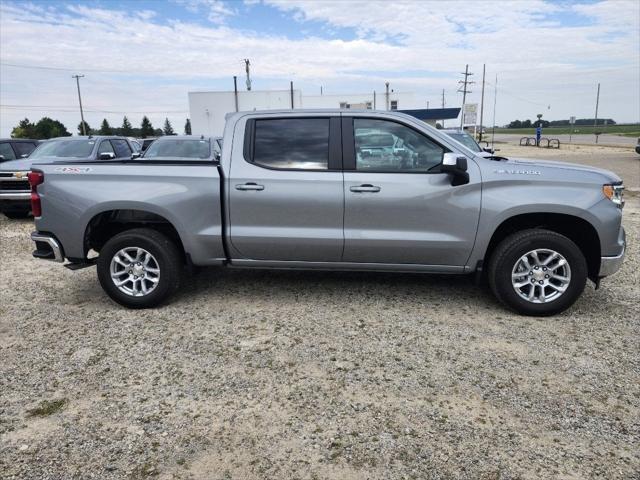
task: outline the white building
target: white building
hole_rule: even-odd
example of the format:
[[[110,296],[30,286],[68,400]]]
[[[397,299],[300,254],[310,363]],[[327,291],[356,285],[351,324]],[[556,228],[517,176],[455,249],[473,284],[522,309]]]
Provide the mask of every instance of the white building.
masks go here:
[[[351,94],[303,95],[301,90],[293,90],[257,91],[237,91],[237,108],[236,107],[236,97],[233,91],[214,91],[192,92],[188,93],[191,124],[193,135],[222,136],[225,122],[225,115],[230,112],[259,110],[299,108],[329,108],[394,110],[417,109],[421,108],[413,93],[405,92],[390,92],[388,100],[385,93]]]

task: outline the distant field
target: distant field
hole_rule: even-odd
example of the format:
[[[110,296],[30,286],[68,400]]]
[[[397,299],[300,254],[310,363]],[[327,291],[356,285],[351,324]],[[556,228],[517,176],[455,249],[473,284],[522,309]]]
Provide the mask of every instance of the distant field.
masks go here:
[[[633,124],[631,125],[619,125],[599,126],[595,129],[604,134],[612,134],[633,137],[640,136],[640,124]],[[561,127],[551,127],[543,128],[543,135],[548,137],[550,136],[567,134],[571,133],[576,134],[594,134],[594,126],[575,126],[572,133],[569,125]],[[516,134],[524,136],[535,136],[535,128],[496,128],[495,132],[505,134]],[[485,129],[490,132],[489,128]]]

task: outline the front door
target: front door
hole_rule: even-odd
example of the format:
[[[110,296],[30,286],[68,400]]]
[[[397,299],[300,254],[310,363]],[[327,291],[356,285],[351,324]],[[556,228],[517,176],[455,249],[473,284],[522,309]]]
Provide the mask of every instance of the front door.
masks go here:
[[[249,119],[245,133],[248,137],[243,152],[233,152],[229,185],[230,215],[229,222],[233,258],[272,261],[339,262],[341,258],[343,246],[343,218],[344,208],[343,175],[341,169],[340,116],[329,117],[298,117]]]
[[[468,162],[470,181],[467,185],[452,186],[450,175],[438,172],[444,153],[449,150],[418,129],[402,123],[385,119],[346,117],[343,121],[345,168],[344,176],[345,210],[344,228],[345,240],[343,261],[350,262],[464,266],[471,252],[478,225],[481,193],[479,168],[472,160]]]

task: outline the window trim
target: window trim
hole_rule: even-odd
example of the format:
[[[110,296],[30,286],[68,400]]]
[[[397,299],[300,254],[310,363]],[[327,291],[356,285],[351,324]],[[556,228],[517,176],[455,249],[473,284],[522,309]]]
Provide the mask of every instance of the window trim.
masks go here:
[[[312,116],[282,116],[266,117],[258,119],[254,118],[248,119],[245,126],[245,133],[243,151],[243,157],[246,162],[254,166],[268,170],[279,171],[320,172],[334,172],[343,170],[342,141],[342,136],[340,120],[341,116],[310,115]],[[280,120],[282,119],[290,120],[295,119],[305,120],[312,119],[329,120],[328,157],[327,168],[321,169],[283,168],[271,167],[254,162],[255,152],[255,124],[256,120]]]
[[[375,117],[371,116],[343,116],[342,120],[343,136],[345,140],[343,144],[343,163],[345,172],[366,174],[368,173],[403,174],[409,174],[413,175],[420,174],[441,174],[440,168],[443,161],[433,166],[429,171],[403,171],[397,172],[386,170],[357,170],[356,161],[355,138],[355,133],[354,120],[358,119],[377,120],[395,123],[412,130],[417,134],[425,137],[443,149],[443,155],[451,151],[450,149],[435,139],[429,136],[412,126],[395,119]],[[347,141],[350,137],[351,141]]]

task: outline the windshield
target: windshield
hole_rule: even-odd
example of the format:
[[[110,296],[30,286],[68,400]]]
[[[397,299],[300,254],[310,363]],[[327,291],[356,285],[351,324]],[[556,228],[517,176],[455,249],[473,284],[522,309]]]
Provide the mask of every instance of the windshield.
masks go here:
[[[31,154],[29,158],[55,157],[66,158],[86,158],[90,156],[95,144],[95,140],[81,139],[59,140],[46,142],[42,144]]]
[[[463,133],[448,133],[449,136],[473,151],[474,152],[481,152],[482,150],[473,138],[469,134]]]
[[[170,157],[174,158],[207,159],[210,155],[210,146],[208,140],[200,139],[195,140],[187,139],[164,139],[153,142],[147,149],[144,155],[144,158]]]

